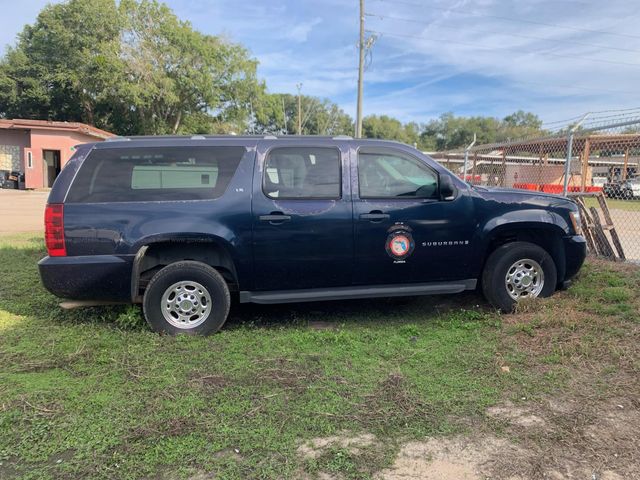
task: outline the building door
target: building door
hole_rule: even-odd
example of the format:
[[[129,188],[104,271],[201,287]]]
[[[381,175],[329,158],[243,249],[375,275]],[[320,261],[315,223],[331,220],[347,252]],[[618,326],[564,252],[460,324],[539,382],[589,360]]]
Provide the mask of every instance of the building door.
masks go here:
[[[46,188],[51,188],[56,178],[61,171],[61,167],[60,150],[43,150],[43,163],[44,167],[43,180],[43,186]]]

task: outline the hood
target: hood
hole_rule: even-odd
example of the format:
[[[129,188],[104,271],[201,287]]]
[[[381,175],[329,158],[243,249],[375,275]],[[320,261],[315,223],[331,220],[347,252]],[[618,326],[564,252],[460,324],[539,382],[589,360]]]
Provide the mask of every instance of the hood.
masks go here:
[[[568,206],[567,204],[576,206],[575,202],[569,198],[559,195],[535,191],[511,188],[476,186],[471,187],[481,196],[485,198],[491,198],[495,199],[499,198],[511,201],[520,201],[522,202],[552,205],[563,205]]]

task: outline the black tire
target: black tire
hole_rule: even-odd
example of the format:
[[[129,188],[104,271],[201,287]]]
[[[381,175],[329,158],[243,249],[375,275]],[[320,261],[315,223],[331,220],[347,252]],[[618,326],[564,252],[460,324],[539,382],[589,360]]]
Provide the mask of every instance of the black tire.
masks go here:
[[[506,277],[509,270],[517,261],[527,259],[535,261],[542,269],[544,276],[541,291],[535,296],[542,297],[548,297],[554,293],[557,283],[557,272],[555,264],[551,256],[540,246],[526,242],[512,242],[501,246],[491,253],[485,264],[482,276],[482,288],[485,298],[495,307],[505,313],[511,313],[514,309],[517,302],[509,293],[506,281]]]
[[[180,333],[195,335],[205,335],[217,332],[226,321],[230,306],[230,295],[228,287],[222,276],[213,268],[205,264],[194,261],[180,261],[169,265],[161,269],[151,280],[145,292],[143,302],[143,308],[145,319],[154,331],[174,335]],[[173,323],[166,318],[163,312],[164,304],[163,297],[174,285],[177,285],[171,292],[179,291],[181,296],[196,297],[192,300],[185,298],[187,302],[192,301],[193,312],[197,313],[185,321],[180,321],[182,317],[176,315],[175,310],[182,308],[177,305],[172,309],[167,308],[166,313],[173,319]],[[196,312],[197,308],[206,310],[202,313]],[[210,299],[210,304],[206,299],[207,293]],[[186,285],[179,285],[183,281]],[[176,299],[175,292],[172,299]],[[188,325],[190,320],[193,326]],[[190,314],[185,313],[185,317]]]

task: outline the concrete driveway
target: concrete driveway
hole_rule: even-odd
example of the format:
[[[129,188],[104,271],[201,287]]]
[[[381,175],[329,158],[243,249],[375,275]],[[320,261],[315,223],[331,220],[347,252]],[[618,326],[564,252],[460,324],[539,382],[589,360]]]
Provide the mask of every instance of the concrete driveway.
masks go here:
[[[44,210],[49,191],[28,191],[0,189],[0,235],[4,235],[21,232],[43,232],[44,228]]]

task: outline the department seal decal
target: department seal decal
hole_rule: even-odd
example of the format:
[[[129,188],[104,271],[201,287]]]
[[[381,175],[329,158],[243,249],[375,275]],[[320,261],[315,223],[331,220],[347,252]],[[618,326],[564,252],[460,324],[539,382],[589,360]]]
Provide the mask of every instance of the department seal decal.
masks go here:
[[[386,243],[386,250],[390,257],[396,260],[404,260],[412,253],[415,245],[412,236],[408,231],[401,230],[392,232],[388,235]]]

